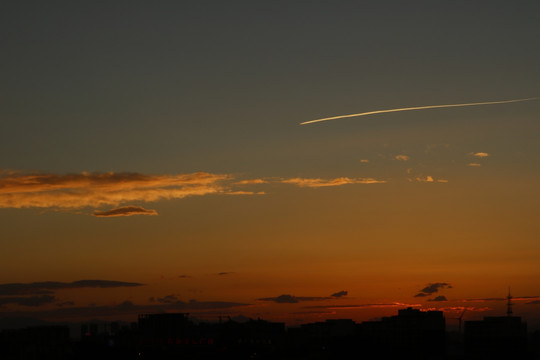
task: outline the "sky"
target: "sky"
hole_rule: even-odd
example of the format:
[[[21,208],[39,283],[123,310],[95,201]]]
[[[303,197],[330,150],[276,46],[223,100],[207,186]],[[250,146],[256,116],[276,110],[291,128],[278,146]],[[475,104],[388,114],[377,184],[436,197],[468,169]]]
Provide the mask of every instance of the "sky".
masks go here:
[[[515,299],[514,313],[540,328],[540,211],[538,207],[540,172],[540,99],[508,103],[503,101],[540,97],[540,4],[536,1],[307,1],[102,1],[80,2],[3,1],[0,5],[1,74],[0,89],[0,317],[26,317],[50,321],[135,320],[138,313],[187,312],[202,320],[215,320],[221,316],[261,318],[293,324],[347,317],[360,322],[394,314],[402,307],[444,310],[449,326],[466,309],[465,320],[504,314],[509,286]],[[388,112],[381,110],[499,101],[495,104]],[[368,112],[379,113],[299,125],[312,120]]]

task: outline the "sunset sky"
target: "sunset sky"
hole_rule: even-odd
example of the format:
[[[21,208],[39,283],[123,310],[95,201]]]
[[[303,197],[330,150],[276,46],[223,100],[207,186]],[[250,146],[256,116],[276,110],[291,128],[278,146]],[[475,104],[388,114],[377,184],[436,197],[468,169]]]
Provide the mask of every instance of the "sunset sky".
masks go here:
[[[52,321],[98,319],[134,321],[139,313],[184,311],[199,319],[215,320],[220,316],[247,316],[295,324],[334,318],[353,318],[356,322],[392,315],[405,306],[446,311],[448,325],[466,308],[465,320],[503,314],[509,285],[515,300],[514,313],[540,328],[540,99],[515,102],[382,113],[300,125],[311,120],[391,109],[525,99],[540,97],[540,2],[536,1],[273,1],[93,1],[83,2],[5,1],[0,4],[1,67],[0,96],[0,317],[29,317]]]

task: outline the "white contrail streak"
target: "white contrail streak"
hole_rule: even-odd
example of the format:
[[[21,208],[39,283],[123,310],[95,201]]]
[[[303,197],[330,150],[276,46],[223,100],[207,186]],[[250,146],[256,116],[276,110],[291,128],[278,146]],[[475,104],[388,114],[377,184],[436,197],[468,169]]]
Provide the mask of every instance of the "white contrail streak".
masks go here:
[[[535,100],[540,99],[540,97],[534,97],[530,98],[518,99],[510,100],[496,101],[484,102],[468,103],[458,104],[436,105],[392,109],[372,111],[368,112],[346,115],[324,118],[307,121],[300,123],[300,125],[304,125],[319,122],[339,119],[344,118],[357,117],[376,114],[395,112],[416,110],[420,110],[438,108],[460,107],[471,106],[489,105],[498,104],[521,102]]]

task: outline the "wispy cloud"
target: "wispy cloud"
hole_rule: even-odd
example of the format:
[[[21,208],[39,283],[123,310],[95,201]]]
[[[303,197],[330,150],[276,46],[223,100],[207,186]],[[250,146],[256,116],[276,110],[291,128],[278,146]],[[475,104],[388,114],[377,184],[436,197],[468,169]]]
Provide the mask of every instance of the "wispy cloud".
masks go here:
[[[482,165],[478,163],[468,163],[467,166],[472,167],[481,167]]]
[[[26,174],[15,172],[4,172],[0,177],[0,208],[64,208],[71,209],[88,207],[117,206],[122,203],[138,201],[147,202],[156,201],[164,199],[179,199],[189,196],[212,194],[224,191],[219,182],[230,177],[226,175],[201,172],[190,174],[166,175],[146,175],[134,173],[90,173],[68,174],[64,175],[39,173],[33,174]]]
[[[431,183],[435,181],[434,180],[433,177],[428,175],[429,176],[424,177],[418,176],[420,177],[416,177],[416,180],[419,182],[427,182]]]
[[[491,155],[485,152],[477,152],[475,153],[471,153],[471,155],[476,157],[483,158],[490,156]]]
[[[278,303],[297,303],[307,301],[320,301],[334,299],[342,298],[347,296],[348,292],[344,290],[333,293],[329,296],[310,297],[300,296],[294,296],[289,294],[285,294],[275,297],[270,297],[256,299],[259,301],[268,301]]]
[[[160,303],[164,303],[166,304],[171,303],[175,303],[179,301],[180,301],[176,295],[170,294],[172,295],[167,295],[161,298],[157,298],[156,301]]]
[[[235,182],[236,185],[250,185],[261,184],[265,184],[269,182],[268,180],[262,179],[246,179],[248,180],[243,180]]]
[[[49,295],[40,295],[42,296],[20,297],[0,297],[0,305],[9,304],[15,304],[23,306],[35,307],[54,302],[57,299],[53,296]]]
[[[125,301],[116,305],[106,305],[79,307],[61,307],[50,310],[28,311],[14,311],[4,312],[0,311],[0,316],[21,317],[27,317],[31,316],[35,318],[50,319],[74,319],[107,317],[111,316],[134,315],[142,313],[179,312],[192,311],[198,311],[216,309],[228,309],[238,307],[247,306],[251,304],[223,301],[205,301],[191,300],[187,302],[178,300],[169,303],[165,303],[146,305],[137,305],[130,301]]]
[[[295,296],[288,294],[285,294],[275,297],[260,298],[256,300],[262,301],[266,301],[278,303],[282,304],[287,303],[298,303],[302,301],[317,301],[326,300],[330,298],[328,297],[301,297]]]
[[[220,272],[216,274],[219,276],[225,276],[230,275],[235,273],[233,272]]]
[[[136,173],[91,173],[85,172],[74,174],[33,173],[29,174],[15,171],[0,171],[0,208],[43,208],[77,210],[85,208],[94,208],[93,217],[112,217],[142,215],[157,215],[158,211],[125,203],[180,199],[190,196],[199,196],[211,194],[238,195],[264,195],[266,191],[249,191],[236,187],[241,186],[272,184],[291,184],[301,187],[325,187],[352,184],[368,184],[383,183],[387,181],[370,178],[357,178],[341,177],[329,179],[313,178],[258,178],[235,181],[232,175],[202,172],[187,174],[161,175],[148,175]],[[114,208],[107,210],[101,210],[106,206]]]
[[[410,160],[410,157],[406,155],[402,155],[404,154],[400,155],[396,155],[394,158],[397,160],[403,161],[407,161]]]
[[[101,217],[115,217],[122,216],[143,215],[149,215],[151,216],[158,215],[157,211],[152,209],[146,209],[141,207],[133,206],[126,207],[122,207],[105,211],[95,211],[92,216]]]
[[[507,297],[494,297],[490,298],[476,298],[460,300],[463,302],[494,302],[507,301]],[[512,297],[512,301],[525,301],[536,300],[540,300],[540,296],[521,296],[519,297]]]
[[[378,303],[360,304],[338,305],[322,305],[308,306],[304,306],[304,308],[309,309],[336,309],[334,310],[343,309],[351,309],[374,308],[380,308],[411,307],[421,307],[421,304],[409,304],[397,302],[390,303]]]
[[[228,191],[223,194],[230,195],[265,195],[265,192],[263,191],[256,192],[250,191]]]
[[[281,182],[283,183],[296,185],[302,187],[309,187],[314,188],[323,187],[338,186],[350,184],[375,184],[386,183],[386,180],[378,180],[371,178],[356,178],[341,177],[332,179],[310,178],[299,178],[283,179]]]
[[[28,283],[14,283],[0,284],[0,296],[23,295],[38,295],[53,294],[55,290],[67,289],[90,288],[104,288],[133,287],[142,286],[145,284],[130,282],[102,280],[78,280],[80,281],[68,282],[58,282],[52,281]]]

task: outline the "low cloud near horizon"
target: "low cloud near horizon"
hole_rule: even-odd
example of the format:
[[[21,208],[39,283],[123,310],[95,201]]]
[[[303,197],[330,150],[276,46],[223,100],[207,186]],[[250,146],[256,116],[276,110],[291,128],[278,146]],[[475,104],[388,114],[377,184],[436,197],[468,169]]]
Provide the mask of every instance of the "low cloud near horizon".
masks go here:
[[[61,307],[48,310],[30,311],[14,311],[4,312],[0,310],[0,317],[6,316],[15,317],[30,317],[44,319],[59,319],[82,318],[95,318],[112,316],[133,315],[144,313],[178,312],[207,310],[218,309],[227,309],[246,306],[251,304],[223,301],[205,301],[191,300],[187,302],[178,300],[165,303],[146,305],[138,305],[128,300],[116,305],[98,305],[79,307]]]
[[[320,301],[340,298],[348,295],[348,291],[341,291],[334,293],[329,296],[317,297],[310,297],[294,296],[289,294],[285,294],[275,297],[270,297],[255,299],[261,301],[266,301],[273,302],[281,304],[287,303],[289,304],[302,302],[307,301]]]
[[[143,286],[144,284],[140,283],[104,280],[77,280],[79,281],[67,282],[61,282],[51,281],[27,283],[12,283],[0,284],[0,296],[27,295],[48,295],[52,294],[57,290],[68,289],[91,288],[110,288]]]

